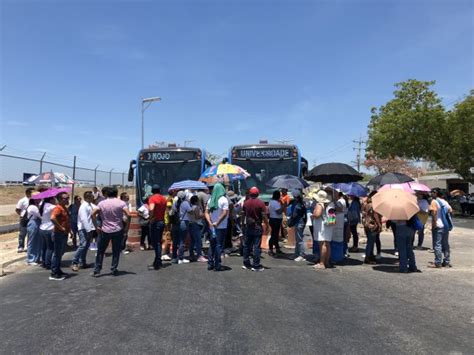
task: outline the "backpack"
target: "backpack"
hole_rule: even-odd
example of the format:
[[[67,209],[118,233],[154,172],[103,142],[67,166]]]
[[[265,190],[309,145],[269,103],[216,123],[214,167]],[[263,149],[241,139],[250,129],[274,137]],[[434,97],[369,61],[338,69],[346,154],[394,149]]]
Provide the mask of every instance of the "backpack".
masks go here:
[[[424,225],[415,213],[410,219],[407,224],[413,229],[416,231],[420,231],[424,230]]]
[[[306,215],[306,209],[303,205],[303,208],[297,209],[298,202],[299,201],[295,200],[288,206],[287,210],[287,214],[289,209],[292,212],[288,215],[290,215],[287,220],[288,227],[293,227],[297,225],[301,218],[305,218],[302,214]]]
[[[180,207],[183,200],[179,199],[178,199],[176,203],[176,211],[173,206],[169,214],[169,220],[172,225],[179,225],[181,221],[180,218]]]
[[[437,199],[436,200],[436,201],[438,205],[441,210],[440,212],[441,218],[443,225],[443,229],[447,231],[451,231],[453,228],[453,223],[451,215],[446,205]]]
[[[381,231],[379,226],[376,221],[375,216],[375,212],[371,206],[370,208],[365,215],[364,221],[363,224],[365,228],[371,232],[373,232],[377,233]]]

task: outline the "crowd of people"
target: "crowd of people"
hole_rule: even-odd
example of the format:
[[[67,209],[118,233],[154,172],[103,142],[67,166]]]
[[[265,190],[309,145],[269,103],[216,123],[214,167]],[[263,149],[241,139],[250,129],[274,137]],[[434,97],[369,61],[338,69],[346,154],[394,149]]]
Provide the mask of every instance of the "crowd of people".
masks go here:
[[[372,207],[372,198],[377,192],[373,191],[366,197],[347,196],[331,187],[305,193],[300,189],[275,191],[267,205],[259,197],[259,189],[253,186],[241,197],[218,182],[205,191],[170,191],[169,197],[161,194],[160,186],[153,184],[151,194],[137,210],[141,229],[140,250],[154,250],[154,260],[149,268],[159,270],[167,262],[183,265],[193,261],[207,263],[207,270],[223,271],[222,258],[232,253],[241,255],[243,269],[261,272],[265,269],[261,262],[261,249],[262,237],[268,234],[268,256],[279,258],[283,255],[281,244],[287,240],[289,227],[294,229],[295,247],[292,258],[296,263],[314,259],[314,270],[324,270],[344,261],[351,253],[360,251],[358,226],[362,224],[367,241],[364,253],[364,264],[377,264],[381,258],[381,233],[384,225],[393,231],[394,254],[399,258],[400,273],[418,272],[413,248],[423,248],[425,224],[431,214],[432,226],[432,249],[435,255],[432,268],[451,267],[449,243],[450,220],[446,219],[453,210],[439,189],[434,189],[429,196],[417,192],[419,210],[415,219],[386,221]],[[73,272],[92,267],[87,262],[88,250],[95,251],[95,263],[91,276],[97,277],[101,273],[105,251],[111,242],[112,248],[111,273],[117,276],[120,254],[128,254],[127,237],[131,219],[131,206],[127,192],[119,195],[116,187],[104,187],[100,193],[97,188],[75,197],[71,205],[69,193],[63,191],[56,196],[40,200],[33,198],[34,190],[29,188],[17,205],[16,211],[20,217],[19,252],[25,251],[25,237],[29,236],[26,250],[28,265],[39,265],[51,271],[50,280],[64,280],[67,274],[62,271],[61,264],[69,236],[76,247],[71,266]],[[308,226],[313,240],[312,250],[309,254],[305,247],[305,231]],[[209,248],[204,254],[203,241]],[[419,241],[414,247],[415,233]],[[186,255],[186,239],[190,237]]]

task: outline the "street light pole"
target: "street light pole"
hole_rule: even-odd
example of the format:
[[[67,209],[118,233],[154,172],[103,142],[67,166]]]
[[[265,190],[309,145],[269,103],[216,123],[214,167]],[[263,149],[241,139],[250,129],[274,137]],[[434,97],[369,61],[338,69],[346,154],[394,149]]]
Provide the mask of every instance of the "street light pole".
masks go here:
[[[157,102],[161,101],[161,97],[152,97],[148,98],[144,98],[142,99],[141,108],[142,117],[141,118],[141,144],[143,150],[144,148],[144,113],[146,109],[150,106],[152,102]]]

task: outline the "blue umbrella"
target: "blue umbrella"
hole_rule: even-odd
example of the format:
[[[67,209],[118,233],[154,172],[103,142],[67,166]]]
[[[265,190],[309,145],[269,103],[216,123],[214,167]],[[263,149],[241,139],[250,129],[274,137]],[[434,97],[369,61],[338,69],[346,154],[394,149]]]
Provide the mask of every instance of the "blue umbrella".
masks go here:
[[[203,190],[207,188],[207,187],[203,182],[191,180],[183,180],[185,181],[176,182],[171,185],[168,190],[168,191],[175,190],[182,190],[186,189],[195,190]]]
[[[338,190],[342,192],[347,195],[351,195],[359,197],[363,197],[367,196],[367,188],[360,184],[355,182],[350,182],[352,183],[342,183],[332,184],[333,188]]]

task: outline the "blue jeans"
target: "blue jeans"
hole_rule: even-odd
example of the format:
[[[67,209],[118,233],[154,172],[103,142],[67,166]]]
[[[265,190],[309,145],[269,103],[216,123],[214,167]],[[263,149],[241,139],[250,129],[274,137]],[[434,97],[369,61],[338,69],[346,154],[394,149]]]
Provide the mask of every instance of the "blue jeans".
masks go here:
[[[52,256],[54,249],[54,245],[52,237],[54,231],[50,230],[40,230],[40,234],[42,239],[42,254],[43,266],[47,268],[51,268],[51,264]]]
[[[378,233],[372,232],[368,230],[367,231],[367,241],[365,253],[366,257],[367,258],[375,256],[373,251],[376,238],[376,237]]]
[[[179,242],[178,257],[179,261],[184,259],[184,254],[185,240],[189,230],[189,222],[187,221],[181,221],[179,228]]]
[[[89,248],[91,239],[92,239],[92,232],[88,232],[84,229],[82,229],[78,231],[79,237],[79,246],[75,253],[72,263],[73,264],[77,265],[79,264],[83,266],[86,265],[86,260],[87,252]]]
[[[260,267],[261,246],[261,242],[263,231],[262,226],[257,226],[255,227],[247,227],[245,235],[243,253],[243,264],[248,267],[251,265],[250,260],[250,251],[253,246],[253,267]]]
[[[119,230],[121,231],[110,233],[104,233],[106,232],[99,233],[98,240],[97,253],[94,272],[97,273],[101,272],[105,252],[111,240],[112,243],[112,259],[111,270],[112,272],[116,271],[118,266],[123,238],[123,230]]]
[[[216,229],[216,237],[212,237],[211,233],[210,239],[210,243],[208,253],[208,265],[217,268],[215,269],[220,269],[221,265],[221,255],[223,248],[224,241],[226,236],[227,230],[226,228],[222,229]]]
[[[27,246],[27,263],[40,262],[41,258],[42,250],[42,241],[41,237],[39,233],[39,229],[40,221],[35,219],[31,218],[27,226],[28,239]]]
[[[52,236],[53,244],[53,251],[51,265],[51,270],[53,275],[58,275],[62,274],[61,267],[62,256],[63,256],[67,242],[68,236],[66,233],[58,232],[53,232]]]
[[[400,261],[399,262],[399,267],[401,272],[405,272],[409,269],[410,270],[416,270],[416,265],[415,256],[413,250],[413,240],[415,231],[410,227],[406,225],[402,225],[398,224],[396,228],[395,236],[399,254]]]
[[[163,221],[153,221],[150,225],[150,235],[155,254],[155,258],[153,264],[153,266],[158,266],[162,264],[161,258],[162,254],[162,238],[165,226]]]
[[[190,223],[189,225],[189,229],[192,239],[192,240],[190,248],[190,255],[193,256],[194,254],[194,249],[196,249],[197,258],[198,257],[202,256],[202,241],[201,237],[202,225],[195,223]]]
[[[435,228],[433,231],[434,241],[435,239],[435,245],[434,249],[435,253],[435,264],[440,266],[442,262],[446,264],[450,264],[450,255],[449,236],[449,232],[443,228]]]
[[[295,227],[295,255],[296,257],[305,255],[304,238],[304,233],[305,225],[304,221],[300,221]]]

